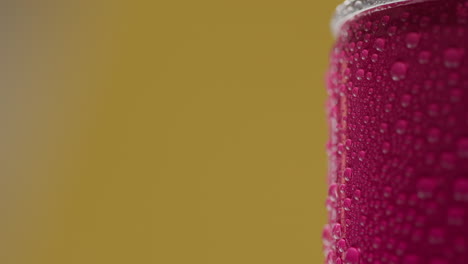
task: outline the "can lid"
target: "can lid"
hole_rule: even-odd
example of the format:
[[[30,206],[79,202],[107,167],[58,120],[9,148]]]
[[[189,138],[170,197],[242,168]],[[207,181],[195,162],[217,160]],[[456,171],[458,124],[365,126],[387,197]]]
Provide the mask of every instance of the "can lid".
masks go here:
[[[332,31],[335,36],[337,36],[343,24],[347,21],[352,18],[356,15],[362,12],[367,10],[372,9],[393,3],[404,2],[409,2],[412,0],[345,0],[342,4],[337,7],[333,18],[331,24]]]

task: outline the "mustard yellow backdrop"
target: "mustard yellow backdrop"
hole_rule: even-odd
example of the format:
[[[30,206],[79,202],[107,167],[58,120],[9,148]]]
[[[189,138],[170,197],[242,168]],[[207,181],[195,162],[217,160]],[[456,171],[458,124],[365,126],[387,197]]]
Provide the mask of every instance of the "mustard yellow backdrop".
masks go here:
[[[317,264],[322,262],[321,230],[326,220],[324,204],[326,193],[326,153],[327,127],[324,108],[326,95],[324,81],[328,55],[333,41],[329,29],[330,16],[339,1],[294,0],[288,1],[237,0],[165,1],[22,1],[2,5],[1,27],[0,120],[0,264],[103,264],[107,263],[172,264]]]

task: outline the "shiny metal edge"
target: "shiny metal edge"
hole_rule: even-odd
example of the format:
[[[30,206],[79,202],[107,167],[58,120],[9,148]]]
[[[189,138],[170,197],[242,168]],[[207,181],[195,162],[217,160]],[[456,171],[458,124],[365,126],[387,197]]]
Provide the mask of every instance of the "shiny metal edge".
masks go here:
[[[340,30],[344,23],[351,19],[355,16],[364,11],[380,7],[386,5],[394,3],[407,2],[414,2],[410,0],[345,0],[342,4],[337,7],[334,15],[331,22],[331,27],[333,35],[337,37]]]

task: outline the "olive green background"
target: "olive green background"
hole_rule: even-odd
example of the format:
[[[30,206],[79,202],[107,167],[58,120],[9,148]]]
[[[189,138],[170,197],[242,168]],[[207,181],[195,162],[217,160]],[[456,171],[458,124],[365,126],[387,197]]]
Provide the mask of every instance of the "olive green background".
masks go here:
[[[328,54],[333,41],[329,29],[330,16],[339,1],[265,1],[255,0],[223,1],[22,1],[5,5],[1,31],[4,41],[0,45],[1,65],[0,118],[3,125],[0,134],[0,210],[0,264],[31,263],[90,264],[117,263],[199,264],[322,263],[321,229],[327,220],[324,205],[326,193],[326,153],[327,127],[325,115],[325,76]]]

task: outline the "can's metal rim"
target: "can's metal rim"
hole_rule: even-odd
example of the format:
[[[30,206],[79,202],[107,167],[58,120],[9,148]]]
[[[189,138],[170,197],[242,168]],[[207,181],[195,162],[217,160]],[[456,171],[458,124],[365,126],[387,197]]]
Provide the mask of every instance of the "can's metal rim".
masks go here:
[[[332,32],[336,38],[341,28],[345,22],[351,19],[358,14],[364,11],[376,8],[383,7],[388,4],[404,2],[415,2],[411,0],[345,0],[342,4],[337,7],[331,23]]]

